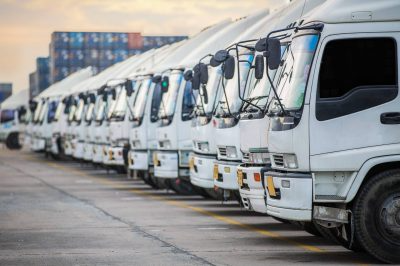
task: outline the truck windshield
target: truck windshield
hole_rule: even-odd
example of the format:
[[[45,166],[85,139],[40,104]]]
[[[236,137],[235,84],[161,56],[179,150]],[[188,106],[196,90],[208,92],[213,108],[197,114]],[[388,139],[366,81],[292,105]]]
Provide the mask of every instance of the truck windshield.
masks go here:
[[[58,103],[57,101],[53,101],[49,103],[47,115],[47,123],[51,123],[55,120],[54,119],[56,112]]]
[[[222,72],[221,67],[214,67],[208,66],[209,78],[207,84],[200,86],[200,91],[196,98],[197,98],[196,104],[200,109],[199,115],[206,115],[212,113],[214,109],[218,93],[219,87],[221,83],[222,77]],[[202,109],[204,105],[204,110]]]
[[[136,90],[136,97],[133,104],[132,115],[134,117],[130,117],[134,120],[139,120],[143,117],[146,104],[146,99],[150,88],[151,82],[151,77],[148,77],[144,79],[137,82]]]
[[[102,121],[104,116],[106,104],[106,101],[103,100],[103,95],[98,95],[98,102],[95,115],[95,120],[98,122]]]
[[[53,121],[55,121],[55,122],[59,120],[62,112],[64,108],[64,105],[62,101],[61,101],[59,102],[58,102],[56,111],[55,112],[54,116]]]
[[[9,122],[14,120],[15,110],[7,109],[5,109],[1,111],[0,122],[0,123],[4,123]]]
[[[77,107],[75,101],[73,104],[72,102],[69,108],[68,118],[68,122],[72,122],[72,121],[74,118]]]
[[[224,93],[220,93],[219,101],[216,110],[216,114],[219,115],[226,116],[230,110],[231,114],[236,114],[239,112],[242,102],[239,97],[238,80],[238,71],[235,71],[233,79],[227,80],[221,80],[225,83],[225,87],[226,97]],[[245,87],[251,66],[254,56],[247,54],[240,56],[240,92],[242,97],[244,97]]]
[[[90,122],[92,118],[95,107],[95,103],[90,102],[87,108],[87,110],[85,116],[85,120],[86,122]]]
[[[126,113],[127,105],[128,98],[126,90],[123,86],[119,86],[119,89],[116,91],[119,91],[116,101],[114,110],[112,112],[112,117],[120,118],[124,118]],[[132,83],[133,88],[135,86],[135,82],[133,80],[132,82],[133,84]],[[131,97],[132,97],[136,94],[134,92]]]
[[[107,103],[105,107],[105,111],[107,115],[107,119],[108,121],[111,117],[116,106],[117,101],[113,99],[111,95],[108,95],[107,102]],[[120,91],[120,88],[116,88],[116,94],[118,95]]]
[[[169,117],[173,115],[175,110],[176,103],[179,90],[183,77],[182,71],[172,71],[169,77],[169,87],[167,92],[162,94],[162,99],[160,109],[159,111],[160,117]]]
[[[34,112],[33,118],[33,122],[36,123],[38,122],[41,110],[43,106],[43,102],[44,103],[42,100],[38,100],[40,101],[38,102],[36,108]]]
[[[293,38],[292,42],[288,48],[285,61],[279,72],[278,78],[276,81],[276,88],[283,106],[285,110],[298,110],[302,107],[304,100],[306,86],[313,58],[317,47],[319,35],[314,34],[310,34]],[[274,113],[281,110],[274,96],[269,110]]]
[[[80,122],[82,118],[82,116],[84,109],[85,104],[83,99],[80,99],[78,103],[78,105],[75,112],[75,121]]]
[[[38,122],[41,123],[44,121],[48,108],[48,101],[44,102],[44,103],[40,111],[39,118]]]

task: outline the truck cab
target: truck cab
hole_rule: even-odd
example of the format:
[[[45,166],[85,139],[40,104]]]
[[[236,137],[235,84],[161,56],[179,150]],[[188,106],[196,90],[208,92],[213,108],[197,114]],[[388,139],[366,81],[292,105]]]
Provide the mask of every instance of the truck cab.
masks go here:
[[[354,0],[350,1],[329,1],[318,7],[291,27],[270,33],[265,40],[269,58],[276,58],[278,51],[274,48],[283,43],[289,47],[281,63],[268,66],[278,72],[273,83],[275,97],[271,97],[267,115],[271,118],[268,134],[271,168],[265,172],[264,179],[266,194],[267,213],[278,218],[299,221],[313,221],[332,237],[350,249],[363,249],[381,261],[392,263],[400,263],[399,228],[399,214],[400,176],[398,144],[400,140],[398,133],[399,127],[398,60],[400,33],[400,4],[394,1],[379,2]],[[289,31],[291,35],[283,39],[276,36]]]

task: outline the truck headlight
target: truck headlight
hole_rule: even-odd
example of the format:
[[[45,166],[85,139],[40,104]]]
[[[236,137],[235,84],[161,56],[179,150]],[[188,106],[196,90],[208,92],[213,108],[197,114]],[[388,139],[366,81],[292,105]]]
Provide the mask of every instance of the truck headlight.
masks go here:
[[[297,159],[295,154],[283,154],[283,159],[284,167],[290,169],[294,169],[298,168],[298,166]]]
[[[249,158],[252,163],[261,164],[268,164],[270,161],[269,157],[269,153],[250,153],[249,156]]]
[[[165,140],[163,141],[159,141],[159,147],[163,149],[170,149],[171,147],[171,142],[169,140]]]
[[[228,158],[235,158],[239,157],[237,155],[236,147],[234,146],[227,146],[226,149],[226,153]]]
[[[200,150],[204,152],[209,152],[209,143],[207,142],[199,142],[198,145],[199,150]]]
[[[126,141],[122,140],[118,140],[116,144],[118,144],[115,146],[119,147],[123,147],[128,143]]]

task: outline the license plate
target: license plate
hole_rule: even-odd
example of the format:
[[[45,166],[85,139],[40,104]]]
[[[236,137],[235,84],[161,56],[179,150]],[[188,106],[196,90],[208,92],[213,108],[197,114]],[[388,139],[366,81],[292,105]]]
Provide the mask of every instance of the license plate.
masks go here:
[[[224,172],[228,174],[231,172],[231,171],[230,167],[224,167]]]
[[[267,176],[267,186],[268,192],[271,197],[276,197],[276,192],[273,180],[273,177],[271,176]]]
[[[190,158],[189,165],[189,169],[191,169],[191,171],[194,167],[194,158],[192,158],[194,157]]]
[[[238,170],[237,173],[237,180],[239,187],[242,187],[243,185],[243,174],[242,170]]]
[[[218,179],[218,165],[215,164],[214,167],[213,171],[213,175],[214,179]]]

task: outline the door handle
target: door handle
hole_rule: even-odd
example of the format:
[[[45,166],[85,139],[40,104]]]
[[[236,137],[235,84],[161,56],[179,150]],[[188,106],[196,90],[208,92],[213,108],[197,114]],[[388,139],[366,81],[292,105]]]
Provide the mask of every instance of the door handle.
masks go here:
[[[386,113],[382,113],[380,117],[380,120],[382,124],[400,124],[400,112],[388,112]]]

